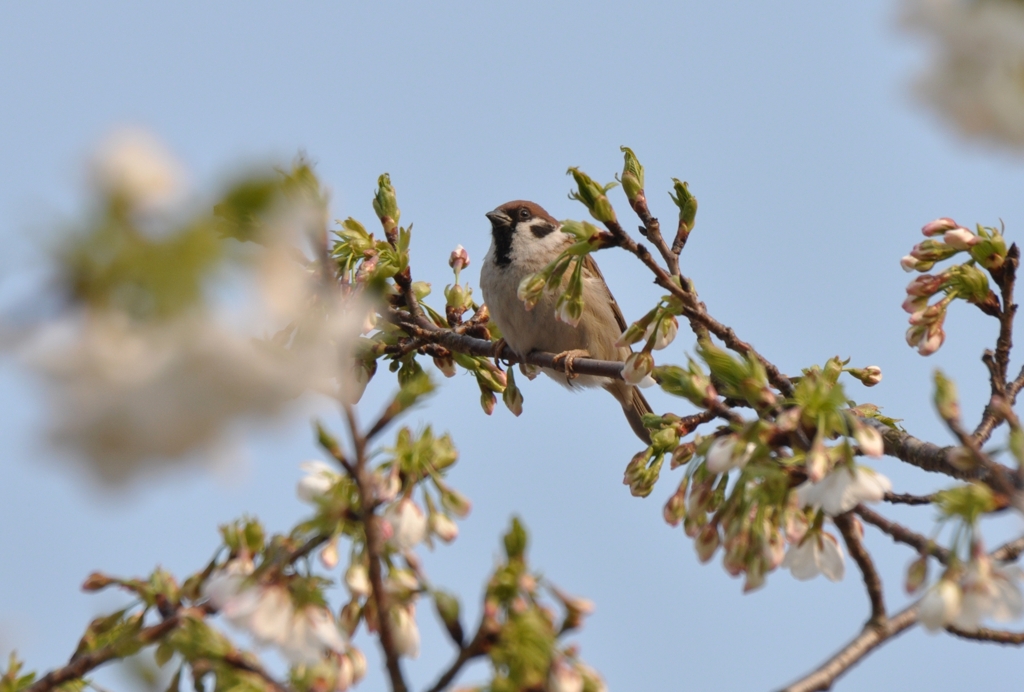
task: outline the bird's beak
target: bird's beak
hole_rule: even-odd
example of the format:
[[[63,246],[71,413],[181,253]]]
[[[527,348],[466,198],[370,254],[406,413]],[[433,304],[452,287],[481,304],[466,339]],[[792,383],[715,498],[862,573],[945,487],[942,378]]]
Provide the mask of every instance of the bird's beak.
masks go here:
[[[496,229],[502,227],[508,227],[512,225],[512,220],[510,216],[504,212],[498,209],[493,210],[493,211],[486,213],[486,217],[491,221],[492,228]]]

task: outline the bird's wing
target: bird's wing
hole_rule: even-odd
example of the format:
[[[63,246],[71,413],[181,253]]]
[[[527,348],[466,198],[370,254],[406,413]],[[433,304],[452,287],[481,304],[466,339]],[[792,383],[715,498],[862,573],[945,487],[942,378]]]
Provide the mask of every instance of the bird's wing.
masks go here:
[[[605,286],[614,316],[621,331],[625,331],[628,325],[620,308],[611,293],[594,259],[589,254],[584,256],[583,261],[584,273],[589,275],[597,279]]]

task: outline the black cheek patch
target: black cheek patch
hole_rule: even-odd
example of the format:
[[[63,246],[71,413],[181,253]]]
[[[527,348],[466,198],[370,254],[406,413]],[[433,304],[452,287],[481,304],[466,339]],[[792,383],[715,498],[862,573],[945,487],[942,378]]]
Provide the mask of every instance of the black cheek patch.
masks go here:
[[[555,226],[547,223],[535,225],[530,227],[531,232],[535,237],[540,238],[545,237],[556,230]]]

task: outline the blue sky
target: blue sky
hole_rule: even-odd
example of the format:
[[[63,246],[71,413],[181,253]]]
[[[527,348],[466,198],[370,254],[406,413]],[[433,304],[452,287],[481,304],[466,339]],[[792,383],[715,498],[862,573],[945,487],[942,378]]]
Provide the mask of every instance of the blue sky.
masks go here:
[[[304,150],[333,192],[332,214],[374,220],[370,200],[378,173],[388,171],[398,191],[403,223],[414,222],[413,272],[439,289],[449,278],[446,255],[461,242],[474,262],[464,275],[474,286],[489,239],[485,212],[512,198],[535,199],[558,218],[583,217],[582,207],[567,199],[570,164],[606,181],[621,168],[619,145],[630,145],[647,168],[647,191],[654,213],[671,219],[670,177],[686,179],[701,202],[697,224],[681,263],[713,313],[790,373],[836,354],[882,367],[886,379],[872,391],[849,386],[851,397],[881,405],[916,435],[946,442],[929,403],[931,371],[938,366],[957,379],[969,422],[987,399],[981,350],[995,341],[994,321],[955,305],[944,349],[927,361],[906,347],[901,302],[908,277],[897,266],[927,220],[947,214],[965,224],[1005,222],[1011,241],[1024,225],[1021,160],[958,140],[909,96],[908,83],[926,55],[896,27],[895,4],[744,3],[604,3],[356,3],[184,2],[161,8],[139,3],[9,3],[0,8],[0,272],[0,305],[17,306],[37,293],[45,247],[83,205],[84,158],[97,140],[119,124],[141,124],[159,135],[187,165],[197,189],[209,189],[248,163],[287,162]],[[572,394],[545,380],[524,383],[525,413],[517,420],[503,409],[484,417],[471,378],[460,375],[406,421],[450,431],[463,453],[452,479],[476,504],[457,542],[426,557],[428,574],[461,595],[470,623],[509,516],[518,512],[533,532],[532,560],[552,581],[598,605],[580,639],[583,657],[604,673],[611,689],[762,689],[780,685],[809,669],[853,635],[868,615],[866,599],[852,564],[845,581],[799,583],[781,571],[750,596],[715,563],[699,566],[690,541],[661,521],[661,505],[679,478],[669,473],[648,500],[633,499],[619,481],[636,445],[613,400],[602,393]],[[245,432],[247,460],[227,469],[165,476],[115,494],[97,487],[72,461],[57,459],[40,439],[45,416],[36,382],[14,362],[0,362],[0,448],[5,450],[0,496],[0,653],[15,647],[38,669],[65,661],[88,619],[116,601],[78,592],[80,581],[93,569],[138,576],[159,563],[181,575],[205,564],[216,544],[216,524],[249,512],[284,531],[305,512],[292,491],[300,461],[317,455],[305,418]],[[1018,653],[910,631],[849,674],[839,689],[994,687],[1019,674]],[[636,262],[611,250],[597,258],[627,317],[636,318],[660,296]],[[427,607],[420,617],[426,645],[408,674],[421,688],[453,655]],[[906,601],[899,584],[910,554],[868,530],[868,544],[881,563],[891,609]],[[877,465],[901,491],[925,491],[940,481],[883,459]],[[889,513],[927,532],[934,517],[920,508]],[[385,375],[372,384],[365,407],[371,412],[393,387]],[[680,337],[665,357],[682,361],[693,343]],[[676,401],[654,394],[655,409],[685,411]],[[383,679],[375,668],[363,689],[381,689]]]

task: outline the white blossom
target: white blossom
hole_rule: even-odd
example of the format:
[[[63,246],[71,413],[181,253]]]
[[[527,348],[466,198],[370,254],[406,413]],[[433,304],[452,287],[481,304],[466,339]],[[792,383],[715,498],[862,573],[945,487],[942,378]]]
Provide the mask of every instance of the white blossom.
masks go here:
[[[583,676],[576,666],[561,656],[556,656],[551,663],[545,692],[582,692],[584,685]]]
[[[933,632],[943,628],[955,619],[960,612],[962,597],[962,592],[959,585],[949,579],[943,578],[930,588],[920,600],[918,613],[920,622],[928,631]]]
[[[1024,5],[1014,0],[905,0],[904,25],[924,35],[932,43],[933,53],[927,69],[918,80],[917,89],[920,96],[964,135],[1019,149],[1024,148],[1024,15]]]
[[[333,467],[320,460],[312,460],[301,463],[299,468],[307,474],[299,482],[297,488],[297,495],[301,500],[312,503],[326,495],[334,486],[340,478],[340,474],[335,471]]]
[[[820,481],[816,483],[806,482],[795,490],[799,505],[820,508],[829,516],[836,516],[852,509],[861,502],[877,502],[883,499],[885,493],[891,490],[891,483],[888,478],[867,467],[859,466],[852,468],[844,464],[836,467]]]
[[[326,608],[315,606],[307,606],[299,611],[295,612],[289,627],[279,643],[281,651],[292,664],[314,663],[323,658],[325,652],[344,653],[347,647],[347,641],[340,631],[331,614]]]
[[[457,524],[446,515],[436,512],[430,515],[430,531],[447,544],[455,540],[459,532]]]
[[[734,435],[727,435],[715,439],[709,448],[706,457],[706,466],[711,473],[718,474],[724,473],[733,468],[740,468],[746,465],[752,456],[757,446],[752,442],[747,442]]]
[[[267,587],[253,587],[251,591],[257,594],[258,598],[252,610],[244,616],[240,624],[251,633],[256,641],[265,645],[283,645],[291,632],[292,622],[295,614],[291,598],[286,589],[281,586],[271,586]]]
[[[362,597],[368,596],[371,591],[371,587],[366,567],[358,563],[354,563],[346,570],[345,577],[345,583],[348,589],[353,596]]]
[[[422,510],[410,499],[405,498],[390,506],[383,516],[383,520],[390,526],[391,535],[388,541],[396,550],[403,552],[411,549],[426,539],[427,531],[427,520]]]
[[[808,580],[822,574],[831,581],[841,581],[845,573],[844,554],[836,539],[830,534],[822,532],[813,532],[806,535],[801,542],[790,546],[782,562],[782,567],[789,569],[794,577],[799,580]]]
[[[419,653],[420,637],[415,618],[415,606],[410,604],[403,606],[397,606],[391,610],[391,617],[392,637],[396,652],[401,656],[412,658],[417,658]]]
[[[134,205],[145,210],[162,207],[176,200],[183,191],[185,174],[181,165],[160,141],[146,130],[134,126],[112,132],[100,145],[94,155],[90,167],[94,184],[104,193],[121,196]]]
[[[870,425],[861,425],[856,428],[854,432],[854,437],[858,444],[862,453],[867,456],[876,458],[881,457],[884,453],[884,441],[879,431]]]
[[[1022,575],[1019,567],[1004,567],[992,564],[991,559],[983,554],[970,562],[960,583],[962,597],[959,612],[948,622],[966,630],[976,630],[986,618],[990,618],[999,622],[1007,622],[1020,617],[1024,612],[1024,602],[1019,584]]]
[[[648,341],[655,332],[657,328],[657,335],[652,345],[653,350],[660,350],[666,348],[674,339],[678,331],[678,321],[676,317],[669,315],[658,321],[654,321],[649,325],[644,334],[643,339]]]

